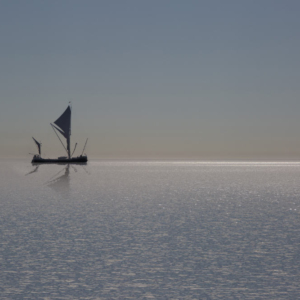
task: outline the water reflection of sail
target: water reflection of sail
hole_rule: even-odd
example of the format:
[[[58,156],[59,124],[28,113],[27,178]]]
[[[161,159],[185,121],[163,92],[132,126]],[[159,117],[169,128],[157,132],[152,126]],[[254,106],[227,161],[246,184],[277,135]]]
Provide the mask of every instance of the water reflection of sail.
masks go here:
[[[34,169],[26,174],[24,175],[26,176],[31,174],[37,172],[40,165],[36,165]]]
[[[75,173],[78,172],[77,168],[73,165],[77,165],[81,167],[86,172],[84,173],[90,174],[88,170],[85,169],[86,163],[76,163],[71,164],[56,164],[59,166],[63,166],[63,168],[58,172],[54,175],[47,181],[44,184],[56,191],[66,196],[68,196],[70,191],[70,179],[71,167]],[[33,173],[37,172],[39,168],[40,164],[31,163],[33,167],[34,165],[34,169],[26,174],[24,175],[26,176]]]
[[[49,187],[60,193],[67,194],[69,193],[70,183],[70,166],[68,163],[65,167],[51,178],[50,179],[46,184]],[[63,172],[64,172],[62,175],[60,174]]]

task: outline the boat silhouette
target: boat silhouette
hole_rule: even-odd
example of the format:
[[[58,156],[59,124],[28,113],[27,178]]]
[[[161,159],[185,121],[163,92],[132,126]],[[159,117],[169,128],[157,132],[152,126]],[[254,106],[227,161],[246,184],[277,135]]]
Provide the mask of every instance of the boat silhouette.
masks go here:
[[[36,144],[38,148],[38,154],[35,154],[32,159],[32,163],[71,163],[84,163],[88,161],[87,154],[83,155],[88,139],[86,141],[81,155],[76,157],[72,157],[75,151],[77,144],[76,142],[72,155],[70,150],[71,146],[71,117],[72,109],[70,104],[67,108],[63,113],[57,120],[53,122],[54,124],[50,123],[50,124],[61,143],[65,150],[68,156],[61,156],[56,159],[46,158],[42,158],[41,151],[41,143],[34,138],[33,139]],[[60,134],[66,141],[66,145],[64,144],[59,135]]]

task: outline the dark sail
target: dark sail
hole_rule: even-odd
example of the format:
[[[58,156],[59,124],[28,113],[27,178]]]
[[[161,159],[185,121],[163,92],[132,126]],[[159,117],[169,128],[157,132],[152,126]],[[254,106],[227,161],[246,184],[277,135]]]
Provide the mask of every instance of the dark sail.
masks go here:
[[[61,133],[67,140],[71,134],[71,111],[70,106],[68,106],[64,113],[54,122],[61,130],[58,131]]]
[[[66,110],[64,112],[54,123],[57,127],[52,126],[58,131],[66,138],[67,144],[67,150],[69,160],[71,158],[70,151],[70,145],[71,127],[71,109],[69,105]]]
[[[36,144],[38,148],[39,155],[41,155],[41,143],[40,143],[35,139],[32,137]]]

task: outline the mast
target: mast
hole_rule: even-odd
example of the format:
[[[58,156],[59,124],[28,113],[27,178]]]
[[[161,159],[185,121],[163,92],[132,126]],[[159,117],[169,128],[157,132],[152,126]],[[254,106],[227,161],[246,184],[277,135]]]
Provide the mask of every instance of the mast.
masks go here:
[[[68,156],[69,160],[71,157],[71,155],[70,150],[71,146],[70,141],[71,143],[70,139],[71,135],[71,116],[72,108],[71,104],[69,104],[70,110],[70,125],[68,134],[67,143]]]

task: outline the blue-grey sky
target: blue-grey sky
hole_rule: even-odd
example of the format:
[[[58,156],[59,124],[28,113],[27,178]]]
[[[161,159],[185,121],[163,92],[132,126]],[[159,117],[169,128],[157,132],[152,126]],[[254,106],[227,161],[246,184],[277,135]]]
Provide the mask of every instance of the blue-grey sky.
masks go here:
[[[31,135],[43,142],[43,154],[48,157],[65,154],[49,124],[59,117],[71,100],[73,105],[72,128],[72,143],[79,142],[78,154],[88,136],[89,140],[87,152],[91,157],[108,158],[246,159],[300,159],[300,2],[296,0],[255,0],[251,1],[231,0],[187,0],[153,0],[149,1],[131,0],[84,1],[72,0],[1,0],[0,8],[0,156],[29,156],[27,152],[36,152]]]

